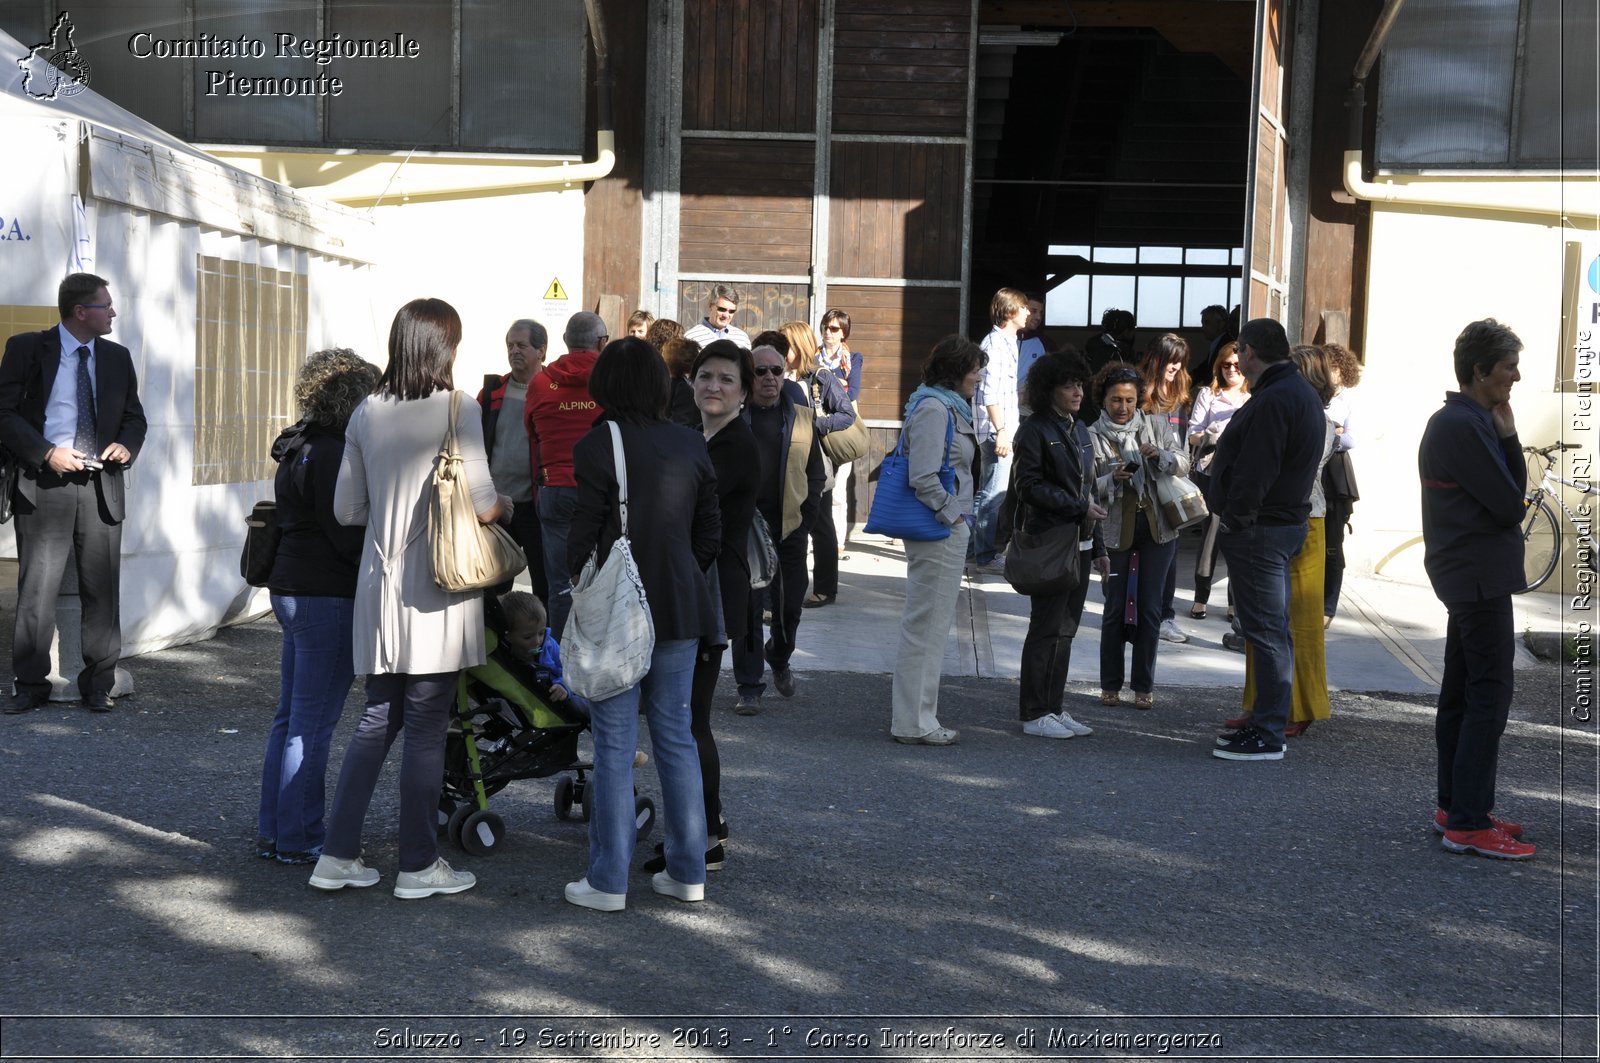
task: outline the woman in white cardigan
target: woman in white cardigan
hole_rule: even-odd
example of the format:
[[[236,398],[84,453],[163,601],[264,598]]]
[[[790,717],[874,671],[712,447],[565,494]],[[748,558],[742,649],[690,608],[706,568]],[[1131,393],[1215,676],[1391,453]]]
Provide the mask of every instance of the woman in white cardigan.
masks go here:
[[[352,414],[334,500],[335,514],[342,524],[367,526],[354,607],[353,654],[355,672],[366,675],[366,709],[346,751],[329,820],[327,839],[309,884],[322,889],[375,886],[381,876],[362,862],[361,828],[388,749],[404,729],[405,741],[400,777],[399,864],[395,895],[403,900],[464,891],[476,883],[471,873],[456,871],[438,855],[436,821],[448,727],[459,670],[485,662],[482,596],[478,592],[448,593],[434,583],[427,526],[432,473],[447,427],[453,391],[452,366],[461,336],[461,318],[447,302],[421,298],[407,304],[396,314],[389,337],[389,362],[374,392]],[[488,470],[478,404],[463,394],[456,414],[456,430],[474,510],[482,524],[510,514],[511,501],[497,495]]]

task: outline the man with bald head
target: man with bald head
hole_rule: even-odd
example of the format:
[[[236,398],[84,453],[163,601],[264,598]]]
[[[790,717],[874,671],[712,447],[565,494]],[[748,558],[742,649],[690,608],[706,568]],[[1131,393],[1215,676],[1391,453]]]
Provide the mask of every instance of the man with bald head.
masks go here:
[[[548,613],[550,630],[559,641],[570,609],[570,575],[567,570],[567,534],[576,504],[576,486],[572,459],[573,445],[589,431],[600,411],[588,392],[589,377],[599,353],[609,339],[602,318],[592,312],[578,312],[569,319],[563,338],[568,353],[538,372],[531,381],[525,422],[538,459],[539,488],[537,498],[545,572],[549,592]]]

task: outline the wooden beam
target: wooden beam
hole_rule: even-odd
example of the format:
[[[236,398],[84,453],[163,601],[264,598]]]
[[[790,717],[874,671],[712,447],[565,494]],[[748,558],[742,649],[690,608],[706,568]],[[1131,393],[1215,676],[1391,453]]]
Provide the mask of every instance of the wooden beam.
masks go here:
[[[1153,29],[1180,51],[1213,53],[1235,73],[1248,80],[1255,19],[1255,4],[1244,0],[1100,0],[1066,3],[1057,0],[981,0],[979,12],[980,25],[1021,26],[1026,28]]]

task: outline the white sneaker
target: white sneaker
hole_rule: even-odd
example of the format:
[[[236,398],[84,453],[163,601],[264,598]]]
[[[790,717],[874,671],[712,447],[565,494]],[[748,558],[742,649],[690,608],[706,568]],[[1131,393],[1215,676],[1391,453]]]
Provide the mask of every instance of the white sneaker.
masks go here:
[[[477,881],[471,872],[455,871],[443,858],[439,858],[433,865],[419,872],[402,872],[398,874],[394,895],[401,899],[421,899],[437,894],[450,894],[462,892],[473,887]]]
[[[1070,739],[1075,737],[1076,732],[1066,726],[1058,716],[1053,714],[1047,714],[1036,719],[1024,722],[1022,726],[1022,732],[1026,735],[1060,739]]]
[[[704,900],[704,884],[694,884],[682,883],[672,878],[668,872],[662,871],[652,876],[652,888],[657,893],[669,896],[685,902],[698,902]]]
[[[344,860],[321,854],[309,880],[311,887],[326,890],[335,890],[346,887],[364,888],[376,885],[380,878],[379,871],[365,866],[360,857]]]
[[[1160,624],[1159,639],[1174,643],[1186,643],[1190,637],[1178,627],[1175,619],[1167,619]]]
[[[1056,714],[1060,722],[1076,736],[1086,736],[1093,733],[1093,729],[1089,726],[1076,721],[1069,713],[1063,711]]]
[[[598,890],[591,886],[586,877],[575,882],[568,883],[565,888],[565,899],[575,905],[599,911],[620,911],[625,908],[626,893],[610,893]]]

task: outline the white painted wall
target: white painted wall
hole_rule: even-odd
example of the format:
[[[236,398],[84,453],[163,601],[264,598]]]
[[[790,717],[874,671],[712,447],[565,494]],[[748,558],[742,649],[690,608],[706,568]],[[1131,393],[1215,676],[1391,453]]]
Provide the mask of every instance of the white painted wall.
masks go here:
[[[372,211],[378,238],[377,258],[372,271],[374,310],[384,342],[393,313],[409,299],[426,296],[441,298],[453,305],[463,318],[463,337],[454,374],[457,386],[475,395],[485,373],[506,371],[505,332],[512,321],[525,317],[540,321],[550,333],[550,360],[565,352],[561,339],[568,316],[586,307],[582,290],[584,201],[579,189],[380,206]],[[568,300],[547,302],[543,297],[553,280],[559,280]],[[380,346],[374,359],[381,365],[387,358]]]
[[[1564,244],[1584,235],[1544,215],[1447,212],[1442,208],[1375,206],[1372,218],[1364,375],[1354,396],[1359,403],[1360,433],[1355,457],[1362,496],[1353,517],[1354,534],[1346,540],[1347,562],[1358,569],[1413,579],[1423,579],[1417,449],[1427,419],[1439,407],[1447,390],[1456,390],[1451,358],[1455,337],[1469,322],[1491,316],[1514,329],[1526,345],[1521,357],[1522,380],[1512,394],[1522,443],[1543,446],[1560,436],[1573,396],[1555,390],[1562,336]],[[1594,450],[1594,435],[1571,432],[1565,438]]]

